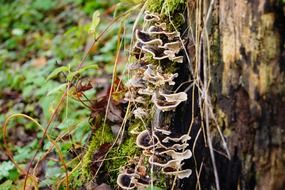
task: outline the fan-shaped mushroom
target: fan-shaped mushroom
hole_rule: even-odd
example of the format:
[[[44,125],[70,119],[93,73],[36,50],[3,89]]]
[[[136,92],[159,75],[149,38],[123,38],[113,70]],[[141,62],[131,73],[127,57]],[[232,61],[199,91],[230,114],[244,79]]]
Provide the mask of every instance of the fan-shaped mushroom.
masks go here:
[[[168,59],[174,62],[183,63],[183,56],[177,56],[174,54],[176,53],[171,50],[166,50],[165,49],[164,54],[168,56]]]
[[[119,174],[117,178],[117,184],[122,188],[126,190],[130,190],[135,188],[136,187],[135,182],[135,174],[131,174],[121,173],[123,174]]]
[[[160,128],[156,128],[156,126],[154,129],[155,131],[163,134],[164,135],[169,135],[172,133],[170,131],[165,129]]]
[[[140,78],[134,77],[130,79],[129,79],[126,84],[126,87],[129,88],[145,88],[145,85],[142,83],[144,83],[142,79]]]
[[[157,46],[143,45],[142,48],[142,50],[151,54],[153,58],[154,59],[159,60],[163,60],[168,58],[170,60],[176,62],[182,63],[183,61],[183,56],[176,56],[174,51],[166,49],[162,46]]]
[[[182,49],[182,45],[181,41],[175,41],[173,42],[166,43],[162,46],[160,46],[158,47],[166,49],[174,53],[175,54],[176,54]]]
[[[158,109],[164,112],[164,111],[168,111],[173,110],[182,102],[187,100],[187,95],[185,92],[181,92],[172,94],[166,94],[159,92],[153,95],[152,99],[154,103]]]
[[[142,118],[147,116],[148,114],[147,113],[143,108],[139,107],[133,111],[133,113],[136,119],[137,118]]]
[[[169,40],[173,40],[174,38],[179,36],[180,35],[179,32],[166,32],[162,27],[156,26],[152,26],[148,29],[147,33],[148,31],[149,35],[165,35]]]
[[[150,164],[161,167],[162,168],[170,167],[173,168],[179,168],[181,164],[181,161],[173,160],[174,159],[166,161],[164,160],[166,159],[162,159],[164,158],[157,155],[151,155],[148,160]]]
[[[168,83],[169,85],[173,85],[176,83],[173,81],[178,75],[177,73],[173,74],[165,74],[163,75],[158,72],[156,72],[150,67],[152,67],[151,65],[147,65],[147,68],[144,73],[143,79],[156,86],[160,86],[165,84]]]
[[[153,58],[153,59],[160,60],[167,59],[168,57],[168,55],[164,54],[165,49],[164,48],[160,48],[156,46],[144,45],[142,48],[142,50],[151,54]]]
[[[163,149],[168,149],[181,150],[186,149],[189,145],[188,143],[178,144],[173,144],[169,143],[165,144],[167,143],[158,142],[157,146],[160,147],[165,148]]]
[[[175,56],[173,57],[169,56],[169,59],[174,62],[181,63],[183,63],[183,56]]]
[[[162,22],[163,23],[155,23],[155,26],[161,28],[162,30],[166,30],[166,25],[167,27],[166,23]]]
[[[185,134],[179,137],[174,138],[176,137],[169,137],[169,136],[162,140],[162,142],[167,143],[168,142],[172,142],[170,141],[175,142],[180,142],[184,143],[191,139],[191,137],[187,134]]]
[[[175,160],[180,161],[187,159],[188,159],[193,156],[192,155],[192,154],[190,150],[188,149],[182,152],[175,151],[170,149],[171,150],[166,150],[159,153],[157,153],[161,155],[165,154],[169,156]]]
[[[153,95],[154,92],[153,89],[152,89],[149,87],[145,88],[141,88],[138,90],[138,94],[143,95],[149,95],[149,96]]]
[[[180,170],[176,170],[172,168],[168,167],[166,168],[164,168],[162,169],[163,173],[164,173],[168,175],[178,175],[176,176],[180,179],[187,178],[192,174],[192,170],[190,169]]]
[[[142,131],[138,136],[137,135],[136,142],[137,146],[144,149],[149,149],[153,147],[157,144],[157,139],[153,137],[152,136],[151,132],[147,130]]]
[[[159,21],[160,21],[160,17],[157,15],[153,13],[146,12],[146,15],[144,16],[144,20],[148,22]]]
[[[174,143],[172,142],[163,142],[164,139],[168,137],[168,136],[163,133],[160,131],[155,130],[155,133],[154,131],[153,135],[158,141],[158,142],[156,146],[159,147],[160,147],[166,150],[182,150],[188,147],[190,145],[187,143],[181,143],[183,144],[175,142]]]
[[[152,37],[153,36],[150,36],[148,32],[140,31],[141,30],[136,30],[136,37],[139,42],[146,45],[163,45],[163,43],[161,39]]]

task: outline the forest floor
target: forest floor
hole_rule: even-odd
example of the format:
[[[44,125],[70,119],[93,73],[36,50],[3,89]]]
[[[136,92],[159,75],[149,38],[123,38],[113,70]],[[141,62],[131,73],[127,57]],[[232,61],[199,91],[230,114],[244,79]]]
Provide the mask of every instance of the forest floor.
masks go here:
[[[117,48],[118,32],[123,25],[119,22],[112,22],[115,15],[120,13],[116,0],[109,1],[103,0],[61,0],[57,1],[49,0],[21,0],[17,1],[1,1],[0,12],[0,122],[2,130],[0,132],[0,190],[21,189],[25,186],[46,189],[53,187],[60,187],[67,172],[70,178],[75,179],[80,175],[79,164],[92,132],[92,126],[89,121],[92,120],[91,107],[93,99],[107,92],[110,87]],[[94,33],[90,35],[90,27],[92,27],[92,16],[95,10],[99,11],[101,20],[95,35],[97,36],[112,24],[96,44],[92,46],[94,38]],[[117,57],[117,70],[119,74],[124,68],[125,58],[122,50]],[[83,186],[82,181],[73,179],[71,186]],[[124,40],[129,41],[132,35],[124,34]],[[89,53],[82,65],[81,61],[90,48]],[[29,170],[30,177],[26,179],[25,171]],[[124,27],[131,27],[130,22],[125,22]],[[34,155],[34,162],[29,165]]]

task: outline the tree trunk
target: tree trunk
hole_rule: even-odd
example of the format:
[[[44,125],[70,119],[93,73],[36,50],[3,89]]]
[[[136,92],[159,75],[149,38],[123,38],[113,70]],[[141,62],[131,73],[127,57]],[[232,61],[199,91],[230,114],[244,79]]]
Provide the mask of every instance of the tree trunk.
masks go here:
[[[285,32],[284,1],[270,0],[256,0],[252,1],[244,0],[239,1],[229,0],[216,0],[211,6],[211,2],[203,1],[203,2],[188,0],[189,11],[195,11],[199,6],[202,13],[200,17],[201,21],[197,20],[197,14],[188,17],[189,23],[193,23],[193,19],[200,23],[195,32],[201,34],[202,44],[206,46],[205,35],[209,37],[209,50],[210,58],[206,68],[203,54],[208,51],[202,48],[198,51],[196,42],[196,54],[201,57],[200,61],[204,63],[200,65],[200,75],[202,81],[210,81],[210,87],[208,93],[211,100],[209,114],[213,110],[215,117],[211,117],[209,125],[210,135],[213,145],[215,162],[220,189],[230,190],[239,189],[281,190],[285,189],[285,87],[284,79],[285,63],[285,53],[284,46]],[[209,145],[202,133],[198,133],[199,126],[194,126],[191,134],[194,139],[198,136],[193,153],[196,160],[196,173],[191,178],[183,182],[193,189],[208,189],[217,188],[215,181],[215,175],[213,171],[213,161],[210,157]],[[217,131],[217,126],[221,129],[225,138],[230,155],[230,160],[222,153],[226,153],[222,147],[221,138]],[[203,132],[207,129],[206,119],[202,119]],[[211,9],[211,16],[206,24],[205,21],[209,9]],[[207,30],[200,29],[204,24]],[[193,160],[188,164],[195,164]],[[202,69],[207,69],[206,73]],[[199,102],[199,98],[194,101]],[[202,168],[199,175],[200,167]]]

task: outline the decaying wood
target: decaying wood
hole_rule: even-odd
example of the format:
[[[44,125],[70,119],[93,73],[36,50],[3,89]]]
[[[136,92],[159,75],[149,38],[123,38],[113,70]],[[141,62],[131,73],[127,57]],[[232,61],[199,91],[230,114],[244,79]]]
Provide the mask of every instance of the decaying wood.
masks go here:
[[[216,149],[215,154],[221,189],[241,189],[280,190],[285,189],[285,85],[284,79],[285,63],[285,52],[284,48],[285,28],[284,3],[280,1],[259,0],[251,1],[217,0],[214,5],[209,26],[210,48],[211,61],[210,65],[211,73],[211,85],[209,91],[216,117],[226,139],[231,156],[231,161],[219,152],[219,136],[215,131],[215,124],[211,123],[213,130],[213,142]],[[199,183],[197,183],[197,176],[193,175],[188,181],[184,181],[188,189],[200,189],[211,189],[216,188],[208,150],[201,133],[199,133],[202,137],[198,138],[194,154],[198,165],[202,167]],[[194,125],[191,137],[199,132],[199,116],[196,116],[197,126]],[[189,126],[189,112],[187,116],[180,115],[175,117],[184,117],[186,124],[181,126]],[[189,7],[195,6],[192,0],[188,0]],[[177,110],[178,114],[185,112]],[[188,161],[190,165],[195,163]],[[209,5],[210,1],[204,4]],[[176,120],[180,122],[181,118]]]

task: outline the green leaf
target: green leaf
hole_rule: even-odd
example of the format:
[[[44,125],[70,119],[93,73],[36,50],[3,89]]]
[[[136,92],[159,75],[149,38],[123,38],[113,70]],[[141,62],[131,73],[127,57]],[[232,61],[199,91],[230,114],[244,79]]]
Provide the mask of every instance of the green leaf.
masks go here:
[[[89,30],[89,34],[93,35],[95,39],[97,35],[96,29],[100,21],[100,13],[98,10],[94,12],[92,18],[92,22]]]
[[[14,169],[12,169],[9,173],[8,179],[12,180],[13,181],[17,180],[18,179],[20,175],[15,167]]]
[[[67,66],[62,66],[58,68],[53,71],[47,78],[47,80],[51,80],[49,79],[56,77],[59,73],[64,72],[65,72],[69,71],[69,67]]]
[[[2,164],[0,166],[0,180],[4,177],[10,176],[9,175],[10,170],[11,170],[14,168],[14,164],[10,161],[4,161],[6,162],[2,162]]]
[[[5,181],[4,183],[0,184],[0,190],[8,190],[12,188],[12,181],[10,180]]]
[[[52,0],[43,0],[45,1],[40,0],[36,0],[35,2],[34,0],[33,6],[37,9],[46,11],[52,9],[56,4],[57,3]]]
[[[96,65],[88,65],[90,66],[86,66],[74,72],[70,72],[67,76],[67,80],[70,81],[72,80],[75,75],[80,74],[85,71],[89,69],[96,69],[99,67]]]
[[[48,92],[47,96],[48,96],[57,92],[65,88],[66,88],[67,83],[62,84],[60,85]]]

